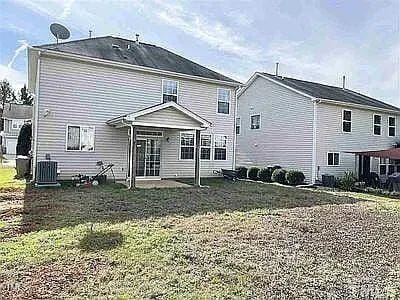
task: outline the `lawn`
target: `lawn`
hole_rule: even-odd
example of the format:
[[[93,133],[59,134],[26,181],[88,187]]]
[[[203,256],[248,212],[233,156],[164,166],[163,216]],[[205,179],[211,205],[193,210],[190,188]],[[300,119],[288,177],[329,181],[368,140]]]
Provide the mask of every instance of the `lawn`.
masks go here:
[[[398,201],[375,197],[364,198],[357,194],[338,195],[249,182],[230,183],[219,179],[203,181],[209,188],[158,189],[129,191],[117,184],[92,188],[72,188],[37,190],[0,190],[0,298],[100,298],[123,299],[150,298],[154,299],[293,298],[355,299],[372,296],[376,298],[398,299],[400,292],[400,207]],[[5,175],[0,169],[0,177]]]

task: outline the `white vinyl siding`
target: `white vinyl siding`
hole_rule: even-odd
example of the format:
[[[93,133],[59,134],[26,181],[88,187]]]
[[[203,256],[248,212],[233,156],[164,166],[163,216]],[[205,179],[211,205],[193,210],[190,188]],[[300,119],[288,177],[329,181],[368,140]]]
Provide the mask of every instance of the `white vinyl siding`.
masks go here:
[[[38,143],[37,156],[38,161],[44,160],[46,153],[50,153],[53,159],[57,161],[61,179],[68,179],[73,175],[78,173],[92,175],[96,174],[98,170],[96,162],[100,160],[106,161],[115,165],[113,169],[117,179],[125,179],[128,166],[128,128],[115,128],[106,124],[107,120],[156,105],[161,103],[162,79],[166,79],[164,75],[153,74],[47,57],[43,55],[41,59],[39,97]],[[233,155],[234,115],[221,115],[216,113],[217,100],[216,90],[222,85],[185,79],[179,79],[179,104],[212,123],[212,127],[201,132],[204,134],[223,134],[228,136],[228,152],[226,161],[201,161],[201,176],[216,176],[212,171],[223,168],[232,168],[233,162]],[[166,129],[156,129],[163,132],[163,137],[161,141],[161,163],[160,178],[194,177],[194,160],[180,160],[180,130]],[[86,124],[95,126],[95,151],[91,152],[75,151],[66,151],[66,125],[82,124],[83,120]],[[168,115],[166,122],[174,122],[179,119],[170,120],[171,116],[180,117],[174,113]],[[52,112],[48,117],[44,117],[42,113],[47,109]],[[155,130],[154,126],[150,128],[146,127],[139,130]],[[235,106],[234,97],[232,97],[231,108]],[[165,118],[166,114],[157,116]],[[68,107],[64,106],[67,100]],[[230,93],[234,93],[233,87]]]
[[[229,116],[230,111],[231,91],[228,89],[217,88],[217,112],[221,114],[228,114]]]

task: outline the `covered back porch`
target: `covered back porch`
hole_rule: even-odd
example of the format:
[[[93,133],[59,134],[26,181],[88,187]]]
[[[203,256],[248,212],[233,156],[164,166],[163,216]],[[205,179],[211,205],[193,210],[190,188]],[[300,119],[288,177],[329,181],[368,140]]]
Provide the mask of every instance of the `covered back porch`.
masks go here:
[[[188,168],[192,169],[191,174],[194,174],[194,184],[200,187],[200,141],[201,131],[209,128],[211,124],[206,120],[174,102],[167,102],[114,118],[108,121],[107,124],[117,129],[128,128],[128,132],[129,144],[128,148],[127,179],[128,187],[133,188],[144,185],[143,181],[150,181],[154,182],[163,178],[167,173],[171,176],[180,177],[188,172]],[[188,151],[186,155],[190,158],[181,162],[180,151]],[[186,173],[181,170],[184,166]],[[186,143],[189,147],[184,147]],[[161,187],[165,184],[159,184]]]

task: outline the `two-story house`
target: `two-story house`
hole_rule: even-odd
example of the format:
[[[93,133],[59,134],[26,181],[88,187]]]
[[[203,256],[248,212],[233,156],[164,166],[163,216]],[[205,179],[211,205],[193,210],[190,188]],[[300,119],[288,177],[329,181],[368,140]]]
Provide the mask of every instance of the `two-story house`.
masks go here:
[[[127,179],[133,186],[136,179],[151,179],[189,177],[195,176],[198,184],[200,176],[213,176],[215,170],[234,167],[234,153],[235,141],[234,126],[236,102],[236,92],[240,83],[160,47],[142,42],[108,36],[32,47],[28,48],[29,72],[29,90],[35,94],[33,129],[34,169],[39,161],[50,159],[58,162],[59,179],[69,179],[77,173],[92,175],[98,171],[97,161],[114,164],[114,171],[117,179]]]
[[[2,143],[3,149],[3,153],[11,155],[16,155],[16,148],[19,132],[22,126],[26,122],[30,122],[32,118],[32,106],[28,105],[24,105],[13,103],[5,103],[3,115],[4,126],[4,130],[1,135],[3,139]]]
[[[341,177],[345,171],[351,171],[356,173],[370,171],[384,176],[394,171],[396,162],[383,158],[379,159],[371,157],[356,157],[352,152],[363,151],[380,150],[389,148],[399,141],[400,112],[399,108],[342,87],[330,86],[318,83],[257,72],[249,79],[244,88],[238,92],[238,109],[236,125],[237,141],[237,165],[254,166],[280,165],[285,168],[302,170],[308,182],[314,182],[321,179],[322,174],[329,174]],[[364,166],[363,171],[360,165]]]

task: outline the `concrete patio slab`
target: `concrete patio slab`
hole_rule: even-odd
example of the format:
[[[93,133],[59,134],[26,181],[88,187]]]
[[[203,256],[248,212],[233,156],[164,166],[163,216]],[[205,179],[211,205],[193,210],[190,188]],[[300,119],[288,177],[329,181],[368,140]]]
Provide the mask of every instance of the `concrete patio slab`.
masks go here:
[[[192,187],[191,185],[176,181],[172,180],[138,180],[136,183],[136,187],[139,188],[147,189],[156,188],[177,188]]]

